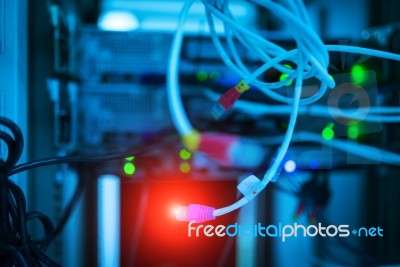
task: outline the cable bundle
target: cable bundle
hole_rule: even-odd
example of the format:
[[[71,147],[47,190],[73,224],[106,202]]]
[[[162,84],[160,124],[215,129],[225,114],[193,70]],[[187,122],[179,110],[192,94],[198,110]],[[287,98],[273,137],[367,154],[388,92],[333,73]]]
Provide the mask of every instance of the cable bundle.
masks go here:
[[[319,36],[312,30],[309,19],[302,1],[285,1],[287,7],[271,1],[252,1],[268,9],[275,15],[283,20],[291,31],[296,42],[298,49],[287,51],[278,45],[247,29],[239,24],[235,19],[229,8],[229,0],[218,1],[202,0],[206,8],[206,15],[208,24],[210,28],[211,37],[224,63],[240,77],[245,83],[254,85],[264,93],[274,99],[281,102],[288,103],[292,103],[294,99],[277,94],[273,89],[280,88],[295,79],[299,79],[298,72],[302,70],[302,79],[314,78],[315,77],[321,81],[320,89],[317,94],[311,97],[300,101],[301,104],[308,104],[317,100],[324,94],[328,86],[332,88],[336,85],[328,74],[327,69],[329,62],[329,55],[327,50]],[[256,54],[261,61],[265,62],[263,65],[253,72],[248,69],[239,57],[235,44],[235,40],[251,52]],[[257,77],[271,68],[273,68],[288,75],[281,82],[268,83],[258,80]],[[214,26],[214,16],[222,21],[224,25],[224,31],[229,52],[225,51],[220,41]],[[289,61],[296,67],[296,71],[280,63],[283,61]],[[303,56],[303,63],[300,62],[300,56]],[[233,60],[229,57],[229,53],[232,56]]]
[[[0,162],[0,211],[1,215],[0,236],[0,257],[2,266],[39,266],[43,263],[49,266],[60,266],[43,253],[49,245],[54,233],[54,227],[50,219],[43,214],[37,211],[26,211],[26,200],[23,191],[14,183],[8,178],[15,165],[18,161],[22,153],[23,145],[23,136],[18,126],[8,119],[0,117],[0,124],[6,127],[10,132],[6,131],[0,131],[0,139],[7,145],[8,157]],[[42,223],[44,231],[44,238],[38,241],[32,240],[27,229],[27,223],[33,219],[37,219]]]
[[[251,31],[238,23],[229,8],[229,0],[201,0],[205,7],[207,21],[210,31],[210,35],[219,54],[224,62],[238,77],[244,84],[255,87],[274,100],[290,105],[290,118],[285,136],[261,182],[263,188],[271,181],[275,181],[279,174],[279,169],[285,156],[292,138],[299,110],[299,106],[312,104],[323,96],[328,88],[335,89],[335,82],[328,72],[329,60],[329,52],[344,52],[362,54],[400,61],[400,55],[360,47],[336,45],[325,45],[312,27],[303,2],[299,0],[283,0],[279,3],[268,0],[250,0],[254,3],[267,9],[285,23],[297,45],[296,49],[288,51],[259,34]],[[173,121],[184,142],[188,140],[197,147],[198,140],[201,140],[201,134],[192,127],[185,113],[179,92],[178,69],[183,37],[184,25],[190,8],[195,0],[187,0],[182,8],[172,45],[167,75],[167,88],[169,105]],[[251,71],[240,58],[236,45],[237,43],[256,55],[263,64],[258,69]],[[395,122],[399,120],[398,116],[382,116],[386,115],[398,115],[398,110],[389,108],[386,112],[376,111],[367,117],[370,122],[382,118],[381,122]],[[303,85],[303,79],[316,78],[320,83],[318,91],[313,95],[306,98],[301,98],[301,92]],[[211,113],[218,119],[224,111],[228,111],[240,95],[236,93],[234,97],[229,97],[229,103],[225,104],[222,98],[227,97],[228,91],[220,99]],[[272,68],[283,73],[285,78],[278,82],[267,82],[257,79],[260,75]],[[227,207],[215,210],[214,215],[219,216],[222,209],[224,214],[239,208],[248,202],[244,197],[237,202]],[[214,19],[219,19],[223,24],[227,50],[222,44],[214,26]],[[292,96],[285,96],[274,90],[282,87],[296,80]],[[247,110],[252,114],[252,106],[248,105]],[[275,107],[267,107],[273,114]],[[290,67],[282,61],[291,62]],[[397,160],[386,162],[398,164]],[[357,115],[365,117],[363,113],[358,113]]]
[[[7,147],[8,154],[5,160],[0,160],[0,266],[42,266],[43,264],[49,266],[61,266],[44,254],[50,244],[62,231],[84,191],[87,184],[85,179],[80,178],[77,186],[72,196],[61,215],[55,228],[49,217],[37,211],[27,211],[25,197],[23,191],[14,183],[9,178],[10,176],[35,168],[51,165],[68,163],[91,162],[96,162],[122,159],[132,155],[141,156],[158,148],[176,141],[176,136],[167,136],[157,143],[146,146],[139,149],[129,149],[126,151],[102,155],[94,155],[55,157],[41,159],[16,165],[21,155],[24,143],[21,131],[15,123],[4,117],[0,117],[0,126],[5,126],[7,130],[0,130],[0,142],[4,142]],[[44,237],[40,240],[33,240],[29,234],[27,228],[27,223],[35,218],[40,221],[44,230]]]

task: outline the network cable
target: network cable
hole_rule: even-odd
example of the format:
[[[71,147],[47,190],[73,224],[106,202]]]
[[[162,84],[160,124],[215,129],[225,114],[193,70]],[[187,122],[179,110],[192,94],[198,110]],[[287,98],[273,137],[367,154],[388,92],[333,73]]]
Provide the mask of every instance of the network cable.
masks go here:
[[[40,167],[57,164],[84,162],[95,162],[121,159],[133,155],[143,155],[163,145],[172,142],[176,142],[176,136],[168,137],[160,143],[136,149],[105,155],[95,155],[56,157],[43,159],[16,165],[22,153],[24,144],[22,132],[16,124],[7,118],[0,117],[0,126],[4,126],[5,130],[0,130],[0,141],[4,143],[7,147],[7,157],[0,160],[0,260],[1,266],[40,266],[44,264],[48,266],[61,266],[46,255],[45,251],[53,240],[62,230],[84,190],[84,181],[80,180],[71,200],[66,206],[56,227],[55,228],[49,217],[37,211],[26,211],[26,200],[23,192],[19,186],[9,179],[12,176],[21,172]],[[44,231],[44,237],[40,240],[32,240],[28,230],[27,223],[32,220],[37,220],[42,224]]]
[[[342,109],[318,105],[299,106],[299,116],[325,117],[326,118],[339,117],[353,121],[373,122],[380,123],[396,123],[400,122],[400,107],[361,107],[355,112],[350,112],[353,110],[347,109]],[[251,115],[253,117],[258,117],[268,115],[286,115],[291,113],[291,107],[287,105],[269,105],[243,100],[237,100],[233,109],[243,113]],[[205,90],[204,95],[212,101],[217,102],[219,97],[219,95],[209,90]]]
[[[179,207],[177,214],[177,220],[201,222],[214,219],[218,216],[228,213],[243,206],[265,188],[269,182],[276,180],[279,175],[279,168],[285,156],[294,133],[297,117],[304,109],[316,112],[320,111],[322,107],[301,107],[313,103],[323,97],[329,88],[334,91],[335,81],[328,73],[329,57],[329,52],[344,52],[368,55],[387,59],[400,61],[400,55],[360,47],[336,45],[325,45],[321,39],[311,27],[310,21],[303,2],[299,0],[290,0],[279,3],[271,1],[252,0],[251,2],[265,8],[282,20],[292,32],[297,48],[289,51],[253,32],[238,23],[229,9],[229,0],[201,0],[205,7],[207,21],[210,31],[211,38],[222,60],[242,81],[235,87],[227,91],[220,99],[212,112],[215,118],[219,118],[225,111],[229,110],[244,91],[239,89],[240,85],[252,86],[276,101],[291,105],[290,107],[279,107],[273,111],[290,113],[287,131],[270,165],[267,169],[262,180],[250,174],[237,188],[245,196],[232,205],[219,209],[198,204],[192,204],[186,207]],[[224,136],[221,132],[210,137],[209,133],[201,133],[192,127],[185,113],[179,92],[178,72],[179,60],[184,32],[184,24],[194,0],[187,0],[184,4],[179,17],[178,26],[173,39],[167,74],[167,92],[170,110],[174,125],[181,136],[183,144],[190,150],[204,153],[217,162],[230,163],[234,166],[235,160],[225,160],[233,156],[226,153],[217,154],[210,150],[211,145],[202,143],[212,143],[216,151],[218,144],[223,151],[232,150],[229,141],[224,142]],[[348,115],[348,119],[356,119],[364,115],[363,120],[390,123],[399,121],[398,110],[385,108],[380,111],[371,108],[371,113],[361,110],[357,113]],[[248,69],[240,58],[235,47],[234,39],[253,52],[264,62],[260,67],[253,71]],[[306,98],[300,97],[304,79],[316,78],[320,81],[319,90],[313,95]],[[272,68],[286,74],[286,78],[278,82],[265,82],[258,79],[259,76]],[[214,26],[214,18],[221,20],[224,26],[226,40],[231,57],[222,44]],[[275,90],[293,81],[297,82],[292,97],[282,95]],[[382,159],[391,164],[398,164],[398,154],[384,152]],[[331,145],[341,149],[345,149],[341,140],[331,140]],[[261,159],[262,148],[257,149],[257,143],[253,143],[252,151]],[[369,148],[357,143],[359,154],[366,153]],[[294,68],[283,65],[283,61],[290,61]],[[255,166],[260,162],[255,160],[247,166]],[[315,136],[307,135],[308,139],[315,140]],[[245,108],[251,112],[252,106]],[[334,113],[335,109],[328,110]],[[322,113],[326,115],[326,110]]]

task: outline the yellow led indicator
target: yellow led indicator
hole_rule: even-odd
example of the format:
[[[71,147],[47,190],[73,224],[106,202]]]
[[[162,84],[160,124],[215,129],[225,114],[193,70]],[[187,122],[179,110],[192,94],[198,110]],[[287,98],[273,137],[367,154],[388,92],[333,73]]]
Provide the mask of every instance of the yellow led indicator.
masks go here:
[[[189,163],[188,162],[184,162],[180,164],[180,169],[182,173],[189,173],[191,169],[191,167]]]

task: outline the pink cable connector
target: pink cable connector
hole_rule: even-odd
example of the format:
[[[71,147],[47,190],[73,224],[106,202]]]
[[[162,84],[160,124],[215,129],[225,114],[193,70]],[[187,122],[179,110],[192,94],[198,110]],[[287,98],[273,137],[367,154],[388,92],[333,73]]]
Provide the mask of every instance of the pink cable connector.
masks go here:
[[[215,208],[199,204],[189,204],[189,206],[179,206],[175,212],[176,218],[177,220],[182,221],[194,221],[197,223],[213,220],[215,219],[214,212]]]

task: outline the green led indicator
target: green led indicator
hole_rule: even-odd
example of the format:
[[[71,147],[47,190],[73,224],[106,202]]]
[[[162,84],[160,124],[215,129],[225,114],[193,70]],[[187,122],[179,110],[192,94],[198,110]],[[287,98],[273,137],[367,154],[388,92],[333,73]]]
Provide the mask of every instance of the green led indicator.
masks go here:
[[[281,74],[281,75],[279,80],[282,81],[286,79],[288,76],[289,78],[289,75],[285,73]],[[285,84],[285,86],[289,86],[292,85],[292,81],[289,81],[289,82]]]
[[[134,156],[129,156],[131,157],[126,157],[125,160],[128,161],[132,161],[134,158]]]
[[[191,152],[190,152],[185,149],[181,149],[179,153],[179,154],[181,158],[181,159],[186,160],[190,159],[191,155]]]
[[[127,163],[125,163],[124,166],[124,173],[128,175],[133,175],[135,172],[136,168],[134,164],[129,162]]]
[[[322,133],[322,137],[326,140],[328,141],[333,139],[335,134],[335,133],[333,129],[334,124],[333,123],[329,123],[323,130]]]
[[[182,173],[189,173],[191,169],[191,167],[189,163],[188,162],[184,162],[180,164],[180,169]]]
[[[196,75],[196,78],[200,81],[206,81],[208,77],[208,74],[204,71],[198,71]]]
[[[364,83],[367,78],[367,74],[364,68],[360,65],[356,65],[351,68],[351,79],[354,84],[359,85]]]
[[[355,125],[351,125],[348,127],[347,134],[350,139],[357,139],[359,135],[359,130],[357,126]]]

